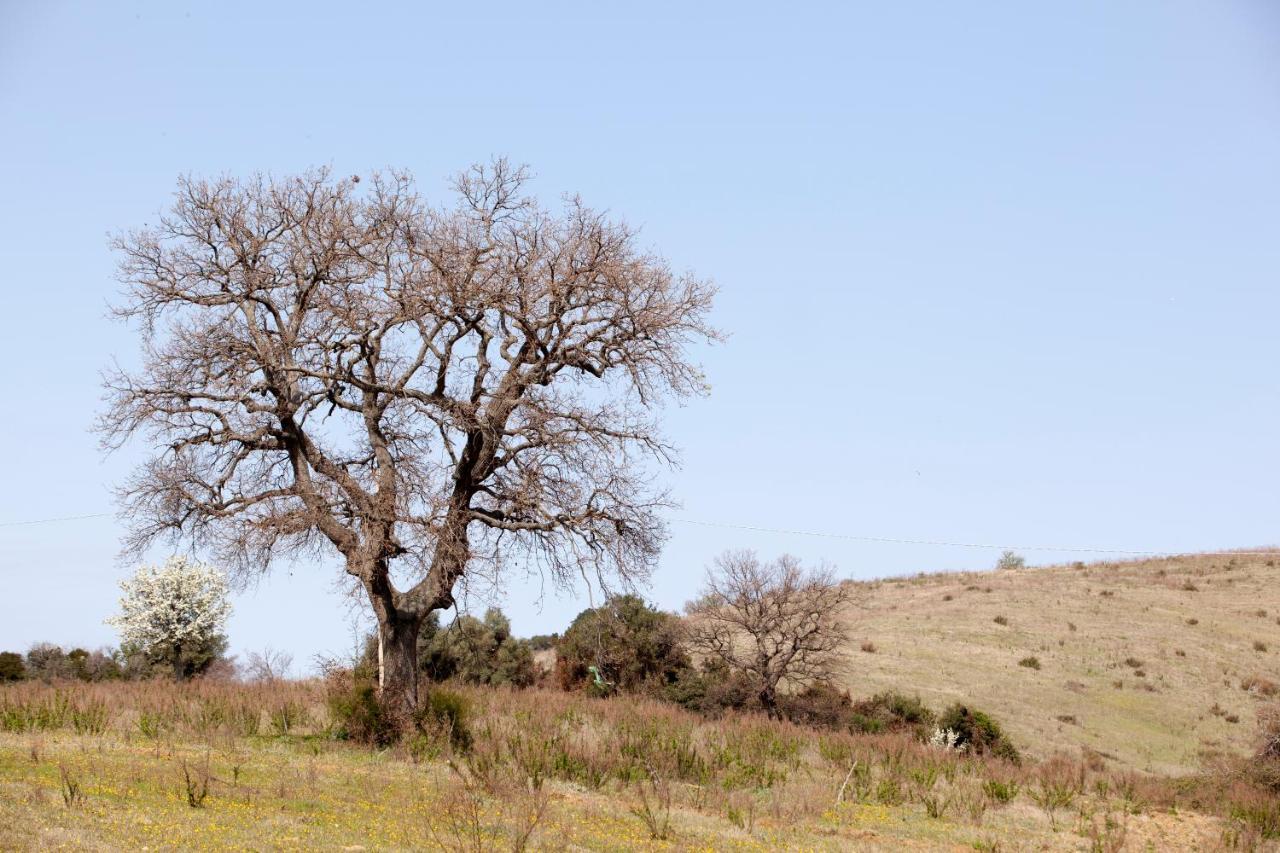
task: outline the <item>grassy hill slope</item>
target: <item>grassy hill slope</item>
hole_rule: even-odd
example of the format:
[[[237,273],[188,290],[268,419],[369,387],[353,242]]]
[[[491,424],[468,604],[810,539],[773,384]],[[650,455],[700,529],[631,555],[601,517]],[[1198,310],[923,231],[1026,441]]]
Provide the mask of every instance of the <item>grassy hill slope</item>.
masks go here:
[[[1255,731],[1255,711],[1262,698],[1251,678],[1280,682],[1280,554],[1275,555],[1207,554],[1138,561],[957,574],[938,574],[863,583],[860,606],[849,614],[856,640],[845,685],[856,698],[889,689],[918,694],[934,707],[962,700],[997,715],[1020,748],[1036,756],[1087,745],[1117,766],[1162,773],[1180,773],[1200,767],[1207,753],[1247,751]],[[1029,656],[1038,659],[1039,670],[1018,663]],[[874,652],[858,650],[869,642]]]

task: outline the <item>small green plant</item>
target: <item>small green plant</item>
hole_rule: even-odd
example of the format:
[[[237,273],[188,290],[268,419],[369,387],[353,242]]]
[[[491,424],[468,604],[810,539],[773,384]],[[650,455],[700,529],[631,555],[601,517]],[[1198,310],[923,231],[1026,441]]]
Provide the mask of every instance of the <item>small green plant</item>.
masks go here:
[[[1041,774],[1036,787],[1032,788],[1029,794],[1033,800],[1049,817],[1052,830],[1057,831],[1056,814],[1060,809],[1069,807],[1075,798],[1076,790],[1070,783]]]
[[[1019,784],[1014,780],[988,779],[982,783],[982,791],[986,798],[994,804],[1002,806],[1012,802],[1018,795],[1020,788]]]
[[[154,740],[159,738],[166,728],[166,722],[160,714],[152,711],[143,710],[139,713],[136,723],[138,731],[144,738]]]
[[[273,732],[279,736],[287,736],[302,723],[305,717],[305,708],[299,703],[290,699],[284,699],[273,706],[270,711],[270,721]]]
[[[1040,660],[1035,656],[1028,656],[1018,660],[1018,665],[1027,668],[1035,670],[1040,670],[1042,667]]]
[[[1002,626],[1006,626],[1009,624],[1009,620],[1004,615],[997,615],[993,620],[994,623]]]

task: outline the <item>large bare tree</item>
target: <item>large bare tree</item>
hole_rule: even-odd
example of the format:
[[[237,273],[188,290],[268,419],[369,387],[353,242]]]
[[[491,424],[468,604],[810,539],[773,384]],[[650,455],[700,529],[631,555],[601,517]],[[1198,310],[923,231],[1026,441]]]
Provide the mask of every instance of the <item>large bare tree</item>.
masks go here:
[[[840,670],[849,636],[845,621],[853,596],[851,586],[838,580],[829,568],[805,569],[797,558],[787,555],[766,563],[751,551],[730,551],[719,556],[708,573],[699,599],[689,605],[688,637],[694,650],[749,677],[761,706],[772,716],[776,717],[779,689],[827,682]]]
[[[660,514],[668,499],[652,482],[652,460],[672,462],[672,450],[655,427],[654,406],[673,396],[706,393],[705,377],[689,357],[690,345],[717,337],[707,320],[715,289],[638,247],[635,232],[571,198],[553,212],[524,196],[525,172],[500,161],[466,171],[455,180],[456,204],[429,207],[403,172],[335,180],[325,169],[292,177],[180,181],[172,209],[153,226],[116,239],[126,294],[115,313],[139,324],[144,337],[141,367],[107,373],[108,404],[98,426],[109,449],[142,432],[158,450],[120,491],[132,551],[169,536],[209,550],[240,573],[263,572],[279,560],[335,553],[374,609],[380,642],[382,693],[393,713],[405,720],[417,703],[416,639],[426,614],[452,606],[459,581],[479,577],[495,580],[501,567],[516,561],[566,584],[580,576],[632,583],[645,577],[666,535]]]

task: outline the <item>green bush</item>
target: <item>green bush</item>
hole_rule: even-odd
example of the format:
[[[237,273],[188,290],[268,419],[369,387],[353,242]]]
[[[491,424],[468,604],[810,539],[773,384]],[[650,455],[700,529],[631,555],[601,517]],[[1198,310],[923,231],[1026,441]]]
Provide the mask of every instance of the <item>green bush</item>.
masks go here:
[[[471,715],[468,700],[459,693],[440,688],[434,688],[429,693],[426,700],[420,708],[416,722],[420,729],[430,734],[437,732],[446,733],[452,746],[456,749],[468,750],[473,742],[468,723]]]
[[[673,680],[664,686],[661,693],[662,698],[680,705],[688,710],[715,717],[727,710],[744,710],[758,708],[758,699],[753,685],[749,677],[742,673],[732,673],[723,663],[716,661],[707,661],[701,670],[688,667],[681,669]]]
[[[1012,743],[1007,739],[998,723],[985,713],[958,703],[949,708],[937,721],[937,728],[954,731],[957,736],[956,746],[964,747],[967,751],[980,755],[991,755],[1015,763],[1020,763],[1020,755]]]
[[[691,665],[680,639],[680,622],[676,616],[650,607],[637,595],[612,596],[602,607],[586,610],[579,614],[565,633],[557,649],[557,677],[564,690],[591,689],[595,681],[589,670],[591,666],[597,667],[603,679],[615,689],[624,691],[651,690],[658,693],[677,682]]]
[[[419,667],[429,680],[438,682],[453,678],[472,684],[500,686],[505,685],[521,688],[530,686],[536,681],[537,673],[530,644],[513,636],[508,618],[498,608],[489,608],[482,619],[462,614],[448,628],[441,628],[434,612],[424,624],[418,639]]]
[[[846,729],[851,725],[853,714],[853,703],[848,693],[824,684],[815,684],[798,693],[781,696],[778,701],[779,711],[783,718],[800,725],[837,729]]]
[[[875,695],[868,699],[861,700],[852,704],[850,720],[850,727],[853,731],[863,733],[875,733],[891,731],[906,731],[923,738],[931,734],[937,716],[917,697],[890,691]]]
[[[397,734],[393,721],[383,707],[378,696],[376,671],[363,662],[352,669],[330,668],[325,677],[325,695],[330,717],[330,732],[333,737],[379,747],[388,746],[395,741]]]
[[[26,669],[22,655],[14,652],[0,652],[0,682],[20,681],[26,678]]]

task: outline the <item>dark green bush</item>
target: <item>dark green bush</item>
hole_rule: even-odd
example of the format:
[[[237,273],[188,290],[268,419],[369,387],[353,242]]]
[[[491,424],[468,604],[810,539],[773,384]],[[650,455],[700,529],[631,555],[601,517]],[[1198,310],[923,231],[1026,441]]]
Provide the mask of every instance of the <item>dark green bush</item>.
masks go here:
[[[613,689],[625,691],[650,690],[659,694],[677,681],[690,667],[689,659],[680,640],[680,622],[676,616],[650,607],[637,595],[612,596],[602,607],[585,610],[575,619],[561,640],[557,649],[557,677],[563,689],[592,689],[595,681],[588,668],[595,665],[605,681],[611,683]]]
[[[481,619],[462,614],[448,628],[441,628],[434,612],[424,624],[418,639],[419,667],[428,679],[439,682],[453,677],[470,684],[505,685],[521,688],[531,686],[537,677],[531,645],[513,636],[506,616],[496,608],[490,608]]]
[[[26,678],[26,669],[22,655],[14,652],[0,652],[0,682],[18,681]]]
[[[897,732],[906,731],[923,738],[932,732],[936,716],[918,697],[889,691],[853,703],[851,708],[850,725],[851,730],[862,733]]]
[[[800,725],[837,729],[845,729],[851,726],[853,715],[853,703],[848,693],[824,684],[815,684],[798,693],[786,695],[779,698],[778,705],[782,717]]]
[[[455,749],[468,750],[473,742],[469,727],[470,707],[466,697],[458,693],[440,688],[432,688],[419,710],[416,722],[419,728],[429,733],[441,732],[447,734],[450,742]]]
[[[376,686],[370,682],[360,682],[342,694],[330,696],[329,703],[330,712],[336,725],[335,733],[339,738],[377,746],[387,746],[395,740],[395,731],[378,698]]]
[[[731,672],[723,663],[708,661],[700,671],[689,666],[680,670],[674,679],[661,690],[662,698],[676,703],[689,710],[709,716],[716,716],[727,710],[739,710],[758,709],[758,698],[750,678],[744,674]]]
[[[991,755],[1015,763],[1020,763],[1020,755],[1012,743],[1007,739],[998,723],[985,713],[958,703],[949,708],[936,722],[938,728],[951,730],[957,734],[956,744],[975,754],[982,755]]]

